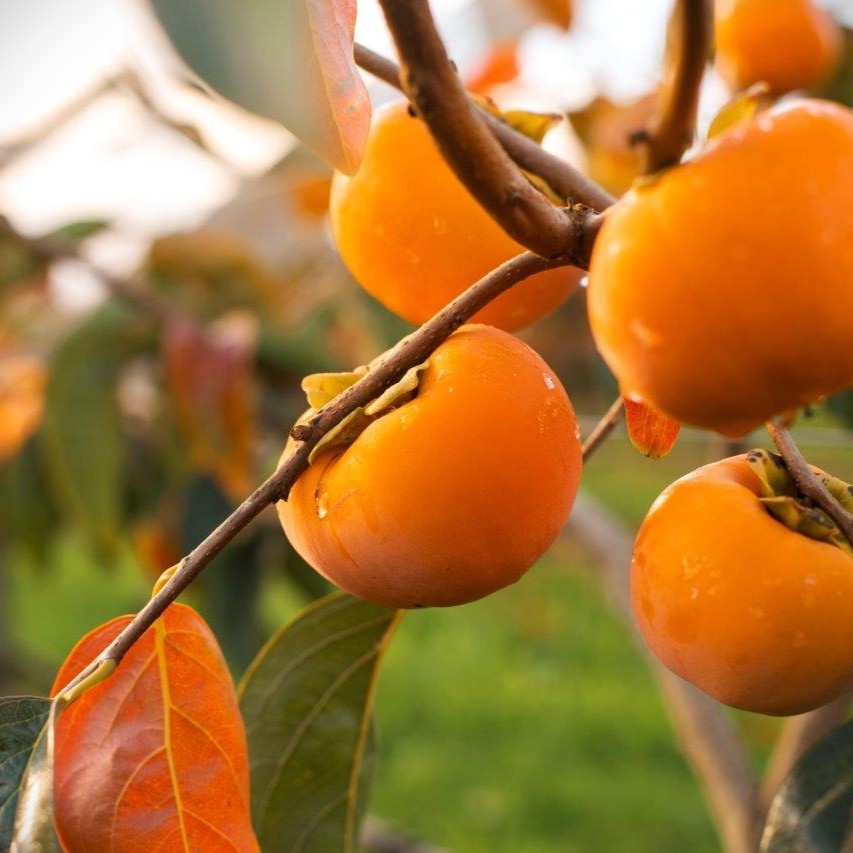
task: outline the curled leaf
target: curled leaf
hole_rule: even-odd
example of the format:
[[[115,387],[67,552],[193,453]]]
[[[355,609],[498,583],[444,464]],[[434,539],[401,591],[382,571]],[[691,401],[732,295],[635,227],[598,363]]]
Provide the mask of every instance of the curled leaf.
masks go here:
[[[654,410],[645,403],[624,398],[626,427],[632,444],[642,454],[652,459],[659,459],[669,454],[674,446],[680,430],[680,422]]]

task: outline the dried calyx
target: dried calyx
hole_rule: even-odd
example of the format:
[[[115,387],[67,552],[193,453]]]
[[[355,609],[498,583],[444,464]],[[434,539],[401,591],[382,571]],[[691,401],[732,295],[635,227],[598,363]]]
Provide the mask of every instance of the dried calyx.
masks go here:
[[[771,515],[790,529],[817,540],[833,544],[853,556],[853,545],[824,510],[802,494],[780,455],[764,450],[751,450],[747,456],[747,461],[759,480],[761,489],[759,498]],[[824,472],[813,469],[815,475],[823,484],[835,500],[848,511],[853,511],[853,493],[849,484]]]

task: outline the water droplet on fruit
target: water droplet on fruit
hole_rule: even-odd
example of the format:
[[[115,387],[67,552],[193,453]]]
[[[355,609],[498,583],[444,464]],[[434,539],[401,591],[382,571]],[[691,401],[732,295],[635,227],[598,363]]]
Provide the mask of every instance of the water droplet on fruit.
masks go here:
[[[556,386],[552,378],[547,374],[543,374],[544,381],[546,386],[549,390],[553,390]]]
[[[635,319],[631,324],[631,332],[641,346],[648,350],[657,349],[661,347],[663,340],[660,334],[641,321]]]

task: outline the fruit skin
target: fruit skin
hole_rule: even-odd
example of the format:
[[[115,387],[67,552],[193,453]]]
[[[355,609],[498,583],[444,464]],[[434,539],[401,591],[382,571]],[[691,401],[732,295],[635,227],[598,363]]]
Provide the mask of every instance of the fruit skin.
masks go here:
[[[619,381],[624,395],[643,400],[678,421],[740,436],[769,417],[853,384],[853,361],[848,357],[853,339],[853,131],[853,112],[828,101],[804,100],[765,114],[721,134],[691,161],[675,167],[650,184],[634,188],[609,211],[592,253],[588,292],[589,321],[598,348]]]
[[[350,178],[338,172],[333,179],[330,200],[330,217],[333,235],[345,264],[363,288],[389,309],[413,324],[422,324],[458,294],[505,261],[525,250],[488,216],[444,162],[422,121],[410,115],[405,101],[396,101],[375,111],[364,157],[357,173]],[[522,328],[553,310],[573,291],[583,272],[573,268],[561,268],[534,275],[497,298],[474,317],[475,321],[487,323],[510,331]]]
[[[828,77],[836,66],[841,52],[842,42],[840,29],[830,14],[809,0],[717,0],[715,7],[716,64],[721,75],[734,89],[741,89],[762,81],[769,83],[772,94],[779,95],[796,89],[812,87]]]
[[[636,621],[650,648],[669,669],[727,705],[772,715],[799,714],[824,704],[853,688],[853,559],[839,548],[792,531],[771,516],[758,499],[759,481],[742,455],[711,464],[692,472],[668,487],[653,504],[637,536],[631,571],[631,592]]]
[[[377,604],[403,608],[455,605],[475,600],[518,580],[552,543],[567,519],[578,486],[582,461],[575,416],[570,402],[558,379],[534,351],[507,333],[484,325],[463,326],[438,348],[421,374],[417,397],[372,422],[349,447],[323,450],[296,482],[287,501],[278,503],[279,518],[292,545],[317,571],[348,592]]]

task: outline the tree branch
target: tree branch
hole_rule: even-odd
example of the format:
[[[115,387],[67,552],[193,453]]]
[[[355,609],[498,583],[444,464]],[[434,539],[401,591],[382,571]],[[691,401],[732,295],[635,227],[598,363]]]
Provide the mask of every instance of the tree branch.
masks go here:
[[[611,206],[616,199],[568,163],[544,150],[541,146],[496,117],[472,101],[478,112],[502,147],[518,166],[542,178],[558,195],[572,203],[580,203],[600,212]],[[355,60],[360,67],[397,89],[402,89],[398,68],[394,62],[356,43],[354,49]]]
[[[374,399],[386,388],[398,380],[411,368],[426,360],[441,342],[490,301],[514,285],[535,273],[568,265],[567,258],[545,259],[528,252],[506,262],[473,285],[417,330],[384,354],[364,377],[324,407],[309,421],[296,430],[297,443],[275,473],[242,503],[188,555],[180,563],[178,569],[107,648],[60,692],[64,693],[85,679],[104,659],[119,662],[131,647],[177,597],[223,549],[234,537],[267,507],[286,496],[295,481],[307,466],[310,453],[323,436],[353,411]]]
[[[582,455],[585,462],[591,456],[610,434],[622,418],[624,413],[624,401],[621,394],[613,403],[605,414],[592,430],[582,445]]]
[[[435,26],[427,0],[379,0],[401,59],[400,77],[405,92],[428,127],[444,158],[459,178],[481,205],[511,237],[530,250],[544,257],[573,255],[579,249],[579,236],[572,219],[565,210],[556,207],[530,183],[497,142],[462,87]]]
[[[646,129],[638,135],[637,142],[644,147],[644,174],[652,174],[678,163],[693,139],[695,128],[700,86],[710,52],[713,35],[713,16],[711,0],[677,0],[670,21],[667,42],[667,57],[659,107]]]
[[[763,824],[756,785],[743,739],[722,706],[650,658],[683,750],[693,766],[707,799],[726,850],[730,853],[755,853]],[[567,528],[574,540],[580,542],[593,556],[604,587],[640,648],[648,656],[648,651],[634,624],[631,601],[629,571],[633,548],[633,536],[611,513],[582,492],[577,499]]]
[[[797,446],[787,428],[777,418],[765,423],[765,425],[797,486],[804,496],[808,498],[827,513],[847,539],[853,544],[853,515],[840,505],[814,473]]]

